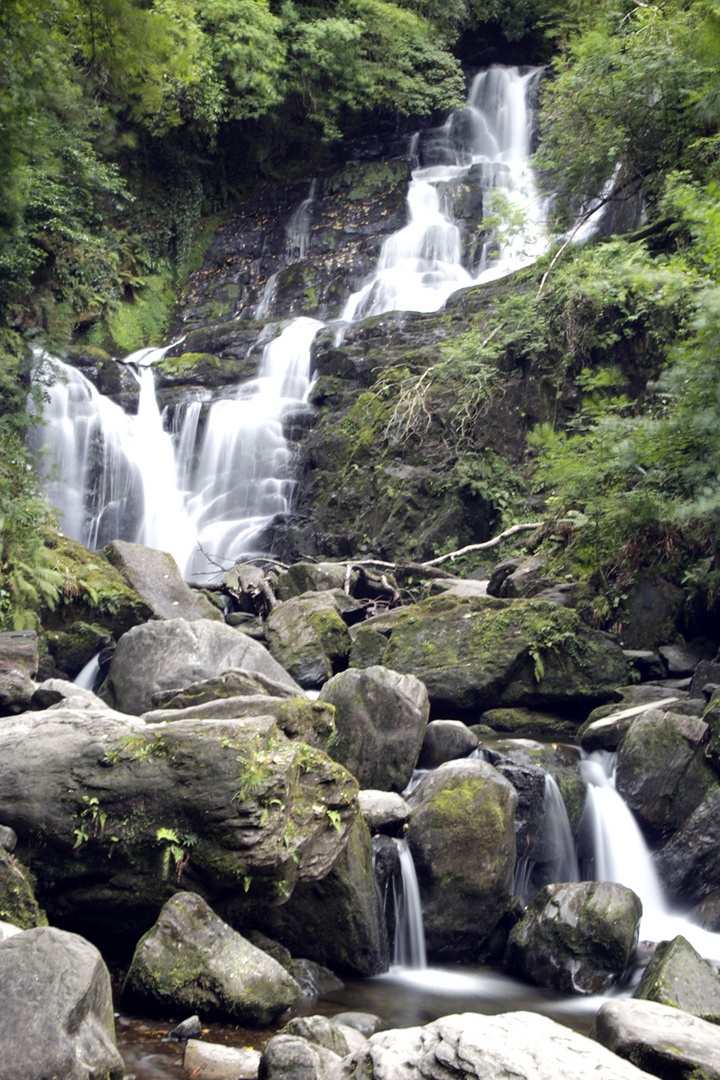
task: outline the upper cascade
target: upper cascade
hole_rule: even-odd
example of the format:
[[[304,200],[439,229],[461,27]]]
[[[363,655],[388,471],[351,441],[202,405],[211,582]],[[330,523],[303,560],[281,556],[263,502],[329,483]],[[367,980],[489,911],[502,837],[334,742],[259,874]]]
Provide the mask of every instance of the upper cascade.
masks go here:
[[[67,534],[93,549],[117,538],[139,541],[172,553],[186,577],[201,576],[221,563],[260,553],[263,533],[276,515],[290,512],[295,487],[291,447],[283,433],[284,419],[305,409],[312,378],[311,345],[323,322],[300,316],[264,347],[258,376],[224,392],[207,406],[207,398],[182,403],[171,417],[160,412],[154,390],[152,363],[169,350],[139,350],[126,360],[141,386],[137,416],[128,416],[72,369],[52,387],[42,438],[52,449],[47,486]],[[495,67],[475,76],[465,107],[452,115],[442,127],[423,132],[413,139],[411,150],[417,161],[408,190],[408,223],[384,242],[375,271],[348,300],[336,328],[392,310],[437,311],[456,290],[506,274],[537,257],[547,241],[541,224],[545,208],[536,191],[528,161],[532,130],[528,93],[542,70]],[[315,181],[284,227],[286,263],[300,265],[310,242],[310,214],[319,190]],[[474,193],[479,218],[491,216],[491,222],[469,239],[466,223],[454,214],[459,186]],[[256,305],[255,318],[267,316],[277,274],[272,274]],[[523,224],[509,237],[493,225],[507,211]]]

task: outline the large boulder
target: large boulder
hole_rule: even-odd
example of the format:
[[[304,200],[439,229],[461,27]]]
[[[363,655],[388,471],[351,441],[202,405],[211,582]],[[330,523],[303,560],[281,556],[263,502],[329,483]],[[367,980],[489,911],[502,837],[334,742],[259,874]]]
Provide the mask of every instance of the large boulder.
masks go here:
[[[370,835],[363,820],[359,817],[347,835],[344,848],[329,873],[320,880],[307,880],[298,884],[285,904],[256,913],[255,917],[267,933],[281,942],[295,954],[303,955],[332,969],[352,975],[375,975],[387,970],[389,962],[387,931],[381,899],[373,871],[373,859]]]
[[[261,644],[239,631],[220,623],[204,619],[189,622],[183,618],[157,622],[149,622],[134,628],[122,636],[114,653],[107,678],[99,694],[112,708],[137,716],[152,709],[154,695],[172,689],[181,689],[199,681],[211,678],[231,669],[239,668],[272,678],[300,696],[302,690]]]
[[[598,993],[606,990],[622,976],[635,952],[642,909],[641,901],[632,891],[621,885],[608,882],[553,883],[542,888],[530,905],[524,917],[510,932],[504,962],[507,969],[528,979],[535,984],[554,988],[565,993]]]
[[[684,937],[679,936],[670,941],[661,942],[656,949],[633,996],[637,999],[653,1001],[680,1009],[713,1023],[720,1024],[720,979],[708,962],[702,958]]]
[[[30,707],[30,701],[36,688],[34,678],[38,671],[39,657],[36,631],[25,631],[12,631],[0,633],[0,716],[18,713]]]
[[[205,618],[223,621],[222,612],[201,591],[191,588],[183,579],[175,559],[171,554],[124,540],[113,540],[103,548],[103,554],[140,596],[148,603],[157,618],[182,618],[190,620]]]
[[[447,761],[466,757],[477,748],[479,739],[462,721],[444,720],[434,720],[427,725],[418,763],[418,768],[434,768]]]
[[[598,1011],[590,1036],[620,1057],[637,1066],[645,1077],[649,1073],[665,1080],[720,1080],[720,1028],[679,1009],[655,1002],[625,999],[606,1001]]]
[[[655,864],[662,883],[670,898],[685,904],[696,904],[720,888],[720,788],[715,787],[705,797],[701,804],[671,837],[655,856]]]
[[[616,788],[647,831],[654,835],[667,835],[679,828],[698,806],[709,791],[718,786],[718,776],[705,760],[705,743],[709,726],[699,719],[661,710],[647,710],[634,719],[620,746],[616,770]]]
[[[402,791],[409,781],[418,758],[427,726],[429,711],[428,695],[423,683],[412,675],[401,675],[381,665],[363,669],[350,669],[335,676],[321,690],[319,700],[334,705],[336,732],[331,751],[332,756],[356,776],[361,787]]]
[[[491,1016],[474,1013],[445,1016],[425,1026],[388,1031],[373,1035],[365,1048],[344,1059],[335,1075],[338,1080],[421,1080],[428,1077],[462,1077],[466,1080],[495,1080],[500,1077],[512,1077],[516,1080],[648,1080],[646,1074],[591,1040],[546,1017],[525,1011]]]
[[[207,903],[194,893],[182,892],[175,895],[165,904],[154,927],[145,934],[138,944],[123,988],[122,999],[126,1008],[163,1014],[176,1012],[195,1013],[204,1018],[236,1023],[267,1024],[300,998],[301,987],[276,960],[253,945],[215,915]]]
[[[0,943],[0,1047],[0,1080],[47,1080],[122,1080],[125,1074],[122,1060],[115,1044],[113,1006],[110,976],[99,952],[81,937],[53,928],[37,928],[18,934]]]
[[[414,859],[419,885],[428,953],[438,958],[463,959],[486,957],[496,946],[493,935],[507,908],[513,881],[516,853],[514,818],[517,796],[513,786],[491,766],[480,760],[468,759],[446,763],[428,775],[407,799],[413,810],[408,833],[408,842]]]
[[[536,708],[582,705],[587,706],[609,698],[615,687],[625,681],[627,665],[620,647],[607,637],[586,628],[574,612],[543,601],[460,598],[446,595],[432,598],[401,611],[393,627],[382,663],[396,670],[414,674],[426,684],[433,708],[454,716],[473,715],[481,710],[503,705],[518,705]]]
[[[359,816],[356,783],[349,773],[319,750],[288,740],[270,716],[231,721],[182,721],[150,726],[97,704],[75,709],[72,699],[39,713],[25,713],[0,725],[0,817],[19,835],[18,854],[39,877],[38,899],[46,906],[52,921],[83,932],[111,948],[122,948],[153,924],[162,905],[181,885],[199,893],[236,926],[251,924],[254,910],[285,902],[299,881],[315,881],[328,875],[344,850],[351,827]]]
[[[272,611],[265,622],[265,631],[270,653],[302,686],[310,688],[321,686],[336,672],[347,666],[352,644],[348,630],[341,614],[342,609],[338,598],[332,590],[320,592],[309,592],[280,603]]]

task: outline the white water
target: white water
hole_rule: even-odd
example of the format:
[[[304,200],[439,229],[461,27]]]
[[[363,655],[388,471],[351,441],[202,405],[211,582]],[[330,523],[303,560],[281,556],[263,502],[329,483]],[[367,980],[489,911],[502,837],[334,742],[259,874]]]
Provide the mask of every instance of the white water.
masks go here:
[[[394,912],[395,918],[395,935],[393,963],[403,968],[423,969],[427,966],[424,931],[419,889],[414,863],[411,852],[404,841],[396,840],[400,864],[400,882],[393,881]]]
[[[197,401],[185,405],[172,433],[167,432],[155,399],[151,365],[168,350],[140,350],[127,359],[141,386],[138,414],[131,418],[100,395],[81,375],[67,368],[67,384],[55,384],[45,416],[47,441],[56,469],[46,474],[51,501],[61,512],[64,531],[93,549],[116,537],[135,540],[172,553],[186,577],[201,576],[218,563],[225,565],[258,552],[259,537],[275,515],[290,511],[294,489],[292,450],[283,437],[283,417],[304,407],[311,378],[311,345],[322,323],[300,317],[264,349],[259,375],[211,406],[205,424],[201,423],[203,406]],[[343,324],[388,310],[435,311],[457,289],[504,274],[536,258],[546,241],[540,225],[542,210],[527,162],[530,147],[531,119],[526,100],[528,89],[540,72],[495,67],[475,77],[465,108],[452,116],[442,128],[424,135],[423,166],[414,172],[408,195],[409,224],[385,241],[376,273],[347,301]],[[444,211],[458,183],[482,187],[485,200],[501,188],[508,202],[525,213],[525,228],[501,249],[494,240],[479,258],[462,259],[462,227]],[[287,260],[304,258],[310,239],[310,213],[317,186],[315,182],[286,225]],[[267,282],[255,314],[261,318],[270,311],[276,275]]]
[[[603,752],[596,752],[581,763],[581,775],[589,783],[587,811],[591,817],[594,840],[595,879],[620,883],[633,890],[641,899],[644,908],[639,936],[654,941],[670,940],[681,933],[703,957],[720,962],[720,934],[705,931],[678,913],[671,912],[663,891],[649,850],[632,813],[616,790],[614,780],[614,756]]]

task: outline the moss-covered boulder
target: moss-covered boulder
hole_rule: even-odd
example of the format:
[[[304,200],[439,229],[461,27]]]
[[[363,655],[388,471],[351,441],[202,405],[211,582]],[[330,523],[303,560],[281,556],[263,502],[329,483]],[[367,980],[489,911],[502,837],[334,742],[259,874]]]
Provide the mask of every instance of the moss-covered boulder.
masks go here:
[[[274,589],[279,600],[286,600],[307,592],[343,589],[347,573],[347,567],[345,563],[321,561],[317,563],[301,562],[295,563],[277,576]],[[351,572],[351,584],[355,583],[359,577],[358,570]]]
[[[387,971],[389,960],[387,930],[380,895],[375,882],[370,834],[362,818],[358,818],[348,833],[341,854],[324,878],[299,883],[286,904],[266,909],[256,917],[267,933],[281,941],[295,954],[302,954],[340,973],[368,976]]]
[[[491,766],[481,760],[447,762],[427,776],[408,798],[412,811],[407,839],[414,859],[419,884],[428,954],[441,959],[474,959],[486,957],[496,945],[493,935],[507,908],[513,882],[516,854],[514,817],[518,797],[512,785]]]
[[[504,962],[506,969],[542,986],[552,987],[565,993],[600,993],[619,980],[634,955],[642,909],[641,901],[632,891],[618,884],[606,882],[548,884],[537,894],[523,918],[510,932]]]
[[[268,617],[265,627],[269,650],[274,659],[286,669],[301,686],[309,688],[319,687],[334,674],[347,666],[351,645],[349,633],[341,614],[342,609],[338,599],[331,590],[319,592],[308,592],[278,604]]]
[[[574,612],[541,601],[443,597],[434,597],[401,611],[393,627],[382,663],[398,671],[414,673],[426,684],[433,708],[460,717],[498,706],[524,706],[532,708],[587,705],[606,699],[626,676],[626,662],[620,647],[606,637],[585,627]]]
[[[54,660],[56,668],[73,679],[91,659],[102,649],[107,647],[113,641],[113,637],[105,627],[90,623],[80,621],[70,624],[66,629],[47,632],[46,638],[48,649]]]
[[[336,734],[329,752],[356,776],[361,787],[401,792],[408,783],[417,762],[425,733],[429,714],[428,695],[423,683],[412,675],[403,675],[381,666],[361,670],[350,669],[335,676],[322,687],[319,700],[334,705]]]
[[[148,725],[91,701],[76,709],[70,700],[39,713],[27,712],[0,725],[0,817],[20,837],[17,854],[38,878],[37,895],[54,923],[79,930],[117,952],[153,924],[163,903],[181,886],[198,892],[235,926],[252,925],[255,911],[286,902],[299,882],[326,878],[342,854],[359,811],[356,781],[321,751],[287,739],[270,716],[230,721],[182,720],[172,724]]]
[[[238,1023],[267,1024],[297,1000],[301,992],[300,986],[276,960],[253,945],[220,919],[200,896],[189,892],[179,892],[164,905],[155,926],[144,935],[138,944],[123,988],[122,999],[126,1008],[165,1014],[196,1014],[204,1018]]]
[[[591,1037],[625,1061],[637,1066],[643,1076],[650,1074],[668,1080],[720,1080],[720,1031],[717,1026],[682,1011],[656,1002],[623,999],[606,1001],[598,1012],[591,1030]]]
[[[657,836],[668,835],[680,827],[699,805],[710,790],[718,787],[718,776],[706,762],[705,749],[708,727],[702,720],[662,710],[649,710],[634,719],[620,746],[616,770],[616,785],[619,792],[650,834]]]
[[[574,740],[577,730],[577,721],[538,710],[519,707],[489,709],[483,713],[479,721],[500,734],[518,737],[545,738]]]
[[[639,999],[653,1001],[674,1007],[720,1025],[720,979],[709,963],[699,955],[690,943],[683,936],[678,936],[671,941],[664,941],[658,945],[632,997]]]
[[[47,631],[64,630],[68,625],[78,622],[104,627],[117,638],[131,628],[153,617],[152,608],[128,583],[119,571],[114,568],[99,551],[91,552],[81,544],[60,534],[51,534],[45,543],[54,555],[56,568],[66,575],[66,583],[59,606],[55,610],[43,613],[43,626]]]

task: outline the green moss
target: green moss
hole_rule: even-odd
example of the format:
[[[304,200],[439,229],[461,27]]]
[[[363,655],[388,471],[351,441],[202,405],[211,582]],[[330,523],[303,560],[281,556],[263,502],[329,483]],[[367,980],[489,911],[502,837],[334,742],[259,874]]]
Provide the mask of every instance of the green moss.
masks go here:
[[[188,352],[178,356],[171,356],[167,355],[154,365],[162,373],[178,376],[185,376],[191,374],[198,365],[220,367],[220,361],[213,354]]]
[[[147,278],[143,287],[139,289],[133,303],[121,302],[108,320],[108,327],[114,341],[122,352],[129,353],[142,346],[156,344],[166,337],[171,311],[175,301],[175,297],[169,276],[154,275]]]

